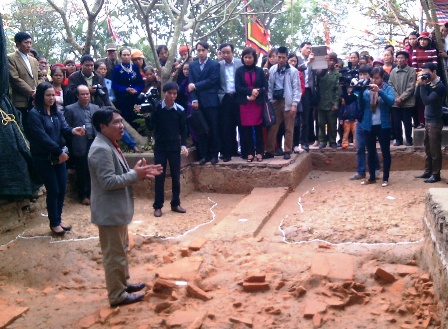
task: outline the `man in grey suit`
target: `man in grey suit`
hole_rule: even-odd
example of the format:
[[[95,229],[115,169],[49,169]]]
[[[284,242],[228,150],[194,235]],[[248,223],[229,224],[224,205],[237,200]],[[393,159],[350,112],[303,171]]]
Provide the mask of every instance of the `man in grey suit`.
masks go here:
[[[236,69],[243,65],[242,64],[241,59],[234,59],[234,46],[228,42],[220,45],[219,50],[223,59],[220,62],[220,86],[218,91],[218,95],[221,107],[219,116],[220,120],[220,129],[221,151],[222,158],[224,162],[230,161],[232,155],[237,155],[238,149],[236,134],[236,129],[239,124],[240,119],[239,114],[239,105],[236,101],[235,74]]]
[[[89,88],[84,85],[79,85],[76,90],[75,94],[78,100],[76,103],[69,105],[65,108],[64,115],[67,122],[70,126],[77,127],[85,127],[86,133],[84,136],[74,136],[71,141],[69,149],[71,157],[76,169],[76,176],[77,190],[79,199],[83,205],[90,205],[90,194],[91,190],[90,177],[88,166],[87,157],[90,147],[95,137],[95,131],[92,124],[92,119],[93,113],[100,109],[98,106],[90,102],[91,98]]]
[[[91,221],[98,226],[100,243],[103,256],[103,263],[109,302],[112,307],[134,303],[143,299],[145,293],[133,294],[145,288],[145,283],[129,284],[129,273],[127,256],[128,238],[128,225],[132,220],[134,212],[134,205],[132,185],[138,181],[147,178],[153,178],[157,175],[162,174],[162,165],[147,165],[145,159],[139,160],[133,169],[129,167],[117,143],[122,137],[124,129],[122,116],[120,111],[114,108],[104,108],[93,113],[92,122],[97,134],[89,151],[88,160],[92,186],[91,199]]]
[[[15,34],[14,39],[17,50],[13,53],[8,55],[9,81],[11,89],[11,99],[15,108],[21,112],[22,116],[22,122],[24,129],[26,126],[28,111],[32,109],[31,101],[34,97],[37,85],[44,81],[39,79],[39,63],[35,58],[29,55],[32,47],[32,39],[29,33],[23,32],[19,32]]]

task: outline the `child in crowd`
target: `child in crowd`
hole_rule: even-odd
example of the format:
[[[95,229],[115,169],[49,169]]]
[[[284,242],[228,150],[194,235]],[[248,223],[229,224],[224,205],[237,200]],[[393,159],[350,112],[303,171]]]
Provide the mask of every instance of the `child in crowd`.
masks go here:
[[[343,125],[342,149],[346,149],[349,145],[349,135],[351,131],[353,138],[353,147],[356,148],[356,131],[358,108],[358,103],[356,94],[353,91],[353,87],[348,87],[343,89],[341,104],[339,112],[339,122],[342,127]]]

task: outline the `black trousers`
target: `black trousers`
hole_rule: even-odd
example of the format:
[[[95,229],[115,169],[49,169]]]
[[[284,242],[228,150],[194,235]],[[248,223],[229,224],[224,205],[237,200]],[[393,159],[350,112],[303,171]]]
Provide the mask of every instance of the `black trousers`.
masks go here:
[[[217,157],[220,149],[219,126],[219,112],[218,107],[200,107],[200,111],[201,111],[209,127],[209,133],[199,136],[199,145],[201,156],[208,159],[212,157]]]
[[[86,198],[90,198],[91,189],[91,185],[90,174],[88,166],[88,156],[86,155],[84,156],[71,156],[73,163],[75,167],[76,175],[76,183],[78,196],[79,200]]]
[[[402,121],[404,126],[406,140],[409,144],[413,142],[412,133],[412,108],[410,107],[407,108],[405,107],[398,108],[393,106],[392,111],[393,122],[394,134],[395,138],[398,143],[403,144],[403,138]]]
[[[171,206],[176,206],[180,205],[180,168],[181,162],[180,153],[180,149],[176,151],[170,151],[155,149],[154,152],[154,164],[161,164],[163,168],[163,173],[155,177],[155,200],[153,206],[154,209],[161,209],[164,204],[164,186],[166,174],[167,167],[167,163],[169,163],[171,177],[172,179],[172,193]]]
[[[239,105],[236,101],[236,94],[225,94],[223,98],[219,114],[220,138],[221,153],[223,157],[228,158],[238,153],[238,146],[236,134],[236,129],[239,125],[240,118],[239,109]]]
[[[254,155],[254,148],[256,153],[263,155],[264,153],[264,147],[262,131],[262,124],[257,126],[241,126],[241,139],[242,157],[246,159],[248,155]],[[255,134],[255,149],[254,146],[254,132]],[[243,154],[243,148],[246,151]]]
[[[314,131],[313,109],[312,104],[312,93],[311,88],[306,88],[303,96],[302,97],[302,106],[303,110],[302,115],[300,137],[300,144],[308,146],[309,142],[314,142],[315,138]]]

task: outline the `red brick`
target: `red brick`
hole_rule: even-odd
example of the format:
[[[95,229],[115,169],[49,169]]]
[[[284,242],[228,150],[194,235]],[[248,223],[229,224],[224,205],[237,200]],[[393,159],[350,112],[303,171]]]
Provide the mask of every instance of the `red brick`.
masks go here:
[[[24,313],[28,311],[29,309],[28,307],[24,307],[8,306],[10,307],[3,308],[1,309],[0,314],[0,328],[4,328],[12,323],[17,319]]]
[[[175,282],[172,281],[159,278],[154,282],[153,291],[156,292],[162,292],[167,290],[171,291],[177,287],[175,283]]]
[[[208,240],[208,239],[204,237],[201,237],[196,239],[191,242],[188,248],[193,251],[197,251],[201,249],[203,246]]]
[[[280,281],[275,288],[275,290],[279,290],[285,286],[286,285],[285,281]]]
[[[251,274],[243,281],[252,283],[259,282],[265,282],[265,279],[266,275],[262,274],[257,274],[253,273],[255,274]]]
[[[266,291],[270,289],[270,287],[268,283],[266,282],[253,282],[255,283],[248,282],[244,282],[243,285],[243,290],[247,292],[255,292]]]
[[[375,275],[376,277],[381,279],[387,283],[391,283],[396,281],[397,280],[393,275],[381,268],[377,268],[376,272],[375,270]]]
[[[187,248],[181,248],[181,256],[184,257],[189,257],[190,255],[190,250]]]
[[[238,323],[242,323],[251,328],[253,327],[253,325],[252,320],[251,320],[247,318],[237,317],[232,317],[234,316],[228,318],[230,322],[238,324]]]
[[[310,318],[310,319],[316,314],[322,313],[326,311],[327,305],[326,303],[320,301],[314,300],[307,300],[306,303],[304,313],[304,317],[306,318]]]
[[[207,301],[213,298],[207,293],[195,285],[191,283],[188,283],[187,287],[186,285],[186,289],[188,293],[191,297],[197,298],[206,301]]]
[[[338,299],[332,298],[327,298],[329,299],[325,299],[325,301],[328,305],[329,307],[337,309],[344,309],[346,304],[344,301]]]

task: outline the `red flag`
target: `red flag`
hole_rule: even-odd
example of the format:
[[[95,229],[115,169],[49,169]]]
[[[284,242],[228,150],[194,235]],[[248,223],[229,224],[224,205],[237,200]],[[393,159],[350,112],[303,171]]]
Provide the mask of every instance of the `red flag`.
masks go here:
[[[265,28],[263,23],[258,19],[256,15],[252,15],[248,17],[248,22],[246,26],[246,46],[251,47],[255,49],[259,52],[266,55],[270,47],[270,38],[269,31]],[[253,10],[247,5],[245,0],[245,4],[244,11],[246,12],[250,12]]]
[[[106,11],[106,16],[108,29],[109,33],[114,40],[115,40],[117,45],[122,45],[123,43],[115,30],[112,25],[111,19],[109,15],[107,9]]]

